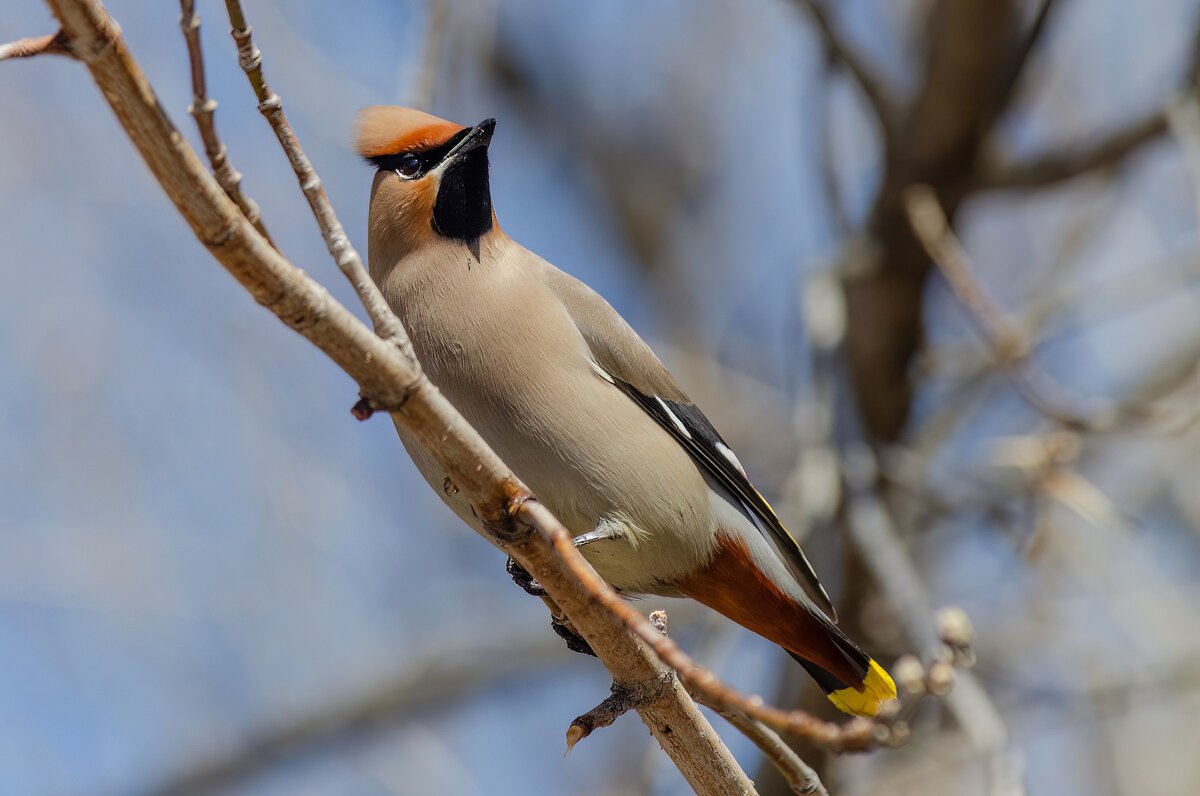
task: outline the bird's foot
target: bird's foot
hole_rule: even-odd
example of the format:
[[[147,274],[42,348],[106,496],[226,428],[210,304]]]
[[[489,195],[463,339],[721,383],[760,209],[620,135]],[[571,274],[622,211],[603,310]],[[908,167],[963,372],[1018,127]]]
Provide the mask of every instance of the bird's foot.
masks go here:
[[[551,621],[551,627],[558,636],[563,639],[569,650],[581,654],[597,657],[590,644],[571,627],[552,614]]]
[[[507,560],[506,567],[507,572],[514,582],[518,586],[529,595],[543,598],[548,596],[545,590],[538,581],[531,576],[532,575],[511,557]]]

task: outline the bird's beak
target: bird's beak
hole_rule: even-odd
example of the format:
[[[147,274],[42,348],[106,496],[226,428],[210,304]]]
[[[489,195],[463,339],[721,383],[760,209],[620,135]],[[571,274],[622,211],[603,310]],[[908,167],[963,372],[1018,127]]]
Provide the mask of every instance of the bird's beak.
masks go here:
[[[444,159],[443,163],[449,164],[457,160],[469,152],[480,147],[487,147],[490,143],[497,121],[493,118],[488,118],[474,126],[466,136],[459,141]]]

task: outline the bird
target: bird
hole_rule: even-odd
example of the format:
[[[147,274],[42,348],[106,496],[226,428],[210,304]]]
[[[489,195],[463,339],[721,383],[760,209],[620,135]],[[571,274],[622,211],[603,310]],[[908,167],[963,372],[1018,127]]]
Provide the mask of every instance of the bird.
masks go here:
[[[374,170],[368,213],[368,271],[387,302],[403,323],[426,375],[502,459],[569,530],[578,549],[601,576],[623,595],[683,596],[694,599],[783,648],[803,666],[838,710],[855,715],[874,715],[897,694],[891,675],[837,627],[834,606],[801,548],[751,482],[737,456],[636,331],[596,291],[514,241],[500,228],[491,197],[489,150],[497,121],[460,125],[411,108],[372,105],[358,114],[355,150]],[[401,439],[426,481],[466,523],[477,523],[471,509],[428,453],[397,423]]]

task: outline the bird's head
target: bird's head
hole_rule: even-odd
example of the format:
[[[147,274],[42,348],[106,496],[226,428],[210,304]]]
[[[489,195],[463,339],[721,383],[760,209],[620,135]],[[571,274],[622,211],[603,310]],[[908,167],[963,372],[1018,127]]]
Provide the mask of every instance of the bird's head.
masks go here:
[[[373,106],[359,112],[356,151],[378,170],[372,186],[370,224],[373,239],[377,234],[409,250],[441,240],[458,241],[473,246],[495,226],[489,183],[488,149],[496,122],[490,118],[468,128],[413,109],[393,106]]]

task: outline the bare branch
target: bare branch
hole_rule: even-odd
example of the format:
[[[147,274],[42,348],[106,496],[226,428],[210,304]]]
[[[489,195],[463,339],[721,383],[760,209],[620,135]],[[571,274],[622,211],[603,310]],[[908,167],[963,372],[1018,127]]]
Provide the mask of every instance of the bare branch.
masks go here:
[[[574,719],[569,726],[566,735],[566,753],[570,753],[577,743],[590,735],[594,730],[609,726],[626,713],[652,703],[661,697],[672,685],[674,678],[669,671],[664,678],[656,683],[644,683],[624,684],[613,681],[610,695],[595,707]]]
[[[1005,71],[1001,74],[994,104],[994,110],[989,126],[1009,109],[1014,95],[1033,53],[1042,39],[1053,13],[1061,4],[1056,0],[1042,0],[1028,29],[1018,43]]]
[[[757,746],[767,760],[780,772],[795,795],[814,794],[818,796],[829,796],[816,771],[801,759],[794,749],[787,745],[777,733],[761,722],[751,718],[737,708],[708,701],[704,694],[689,692],[696,701],[720,715]],[[651,625],[665,636],[667,632],[668,614],[663,610],[655,610],[648,617]]]
[[[257,204],[243,193],[241,186],[242,175],[232,165],[227,156],[227,149],[217,133],[214,116],[217,105],[216,100],[207,95],[205,70],[200,35],[200,17],[195,13],[195,0],[180,0],[181,10],[180,25],[187,45],[193,92],[193,100],[188,109],[196,124],[215,178],[228,197],[236,203],[246,217],[259,233],[274,247],[261,216]]]
[[[868,446],[860,444],[847,451],[845,473],[849,495],[847,512],[850,535],[865,564],[901,623],[911,643],[921,648],[933,647],[939,651],[926,671],[919,676],[909,675],[910,664],[898,664],[895,670],[897,683],[913,697],[918,699],[923,693],[946,694],[946,705],[977,748],[990,756],[991,793],[1020,795],[1025,792],[1020,777],[1021,764],[1018,752],[1010,748],[1005,722],[980,683],[968,672],[959,673],[954,680],[954,689],[947,694],[953,666],[967,666],[973,661],[969,648],[971,633],[969,622],[960,610],[941,611],[936,629],[929,622],[932,606],[921,578],[895,530],[888,512],[873,488],[878,474],[874,454]],[[907,716],[909,711],[907,703],[901,714]]]
[[[815,794],[819,796],[829,796],[816,771],[810,766],[772,730],[761,722],[751,718],[737,708],[709,704],[702,696],[696,700],[718,713],[752,742],[782,775],[796,795]]]
[[[881,79],[854,48],[847,42],[835,28],[829,16],[829,10],[822,0],[794,0],[809,14],[825,48],[830,60],[841,64],[858,84],[877,117],[889,148],[895,140],[899,122],[899,112],[895,101]]]
[[[1016,189],[1035,189],[1073,178],[1095,170],[1117,168],[1130,156],[1147,144],[1163,135],[1168,130],[1165,112],[1154,112],[1085,146],[1073,144],[1062,151],[1050,152],[1024,162],[1008,164],[992,163],[985,165],[978,179],[978,187],[983,190]]]
[[[262,67],[262,54],[252,40],[252,30],[246,20],[239,0],[225,0],[233,38],[238,47],[239,61],[259,101],[259,110],[269,123],[286,155],[314,215],[330,253],[338,266],[350,281],[369,316],[378,335],[401,349],[410,361],[415,362],[415,356],[402,325],[388,306],[342,227],[318,177],[284,114],[281,97],[273,92],[265,80]],[[394,407],[368,393],[364,395],[371,409],[390,409]]]
[[[1028,358],[1029,344],[1025,334],[992,302],[974,276],[965,250],[953,233],[936,195],[930,187],[917,184],[905,193],[905,205],[913,231],[947,281],[957,299],[1019,394],[1033,409],[1050,419],[1070,429],[1100,431],[1112,428],[1118,414],[1113,410],[1082,413],[1069,408],[1058,394],[1062,392],[1046,375],[1035,369]]]
[[[61,30],[55,33],[36,37],[30,37],[6,43],[0,45],[0,61],[9,59],[28,58],[36,56],[53,54],[71,56],[68,41]]]
[[[1101,169],[1114,169],[1120,167],[1126,159],[1167,132],[1169,128],[1170,105],[1180,100],[1176,96],[1164,108],[1132,121],[1085,146],[1072,145],[1060,151],[1052,151],[1023,162],[1004,164],[986,158],[975,183],[978,189],[1035,189]],[[1184,97],[1194,97],[1200,89],[1200,28],[1194,34],[1189,62],[1179,92]]]

